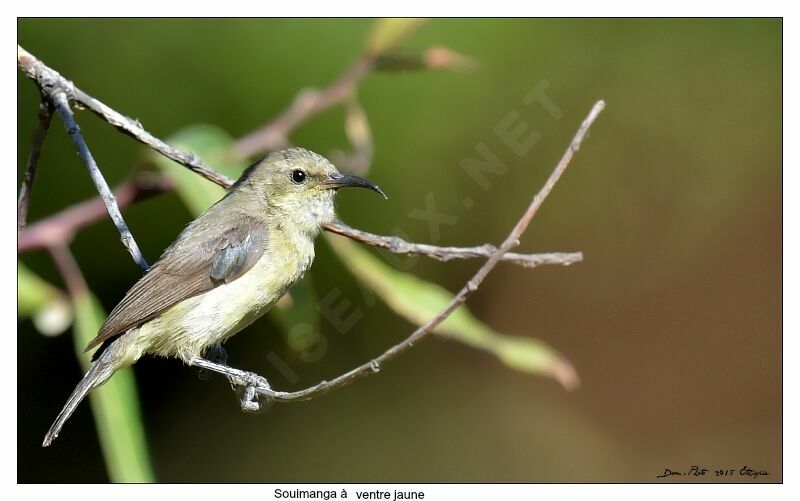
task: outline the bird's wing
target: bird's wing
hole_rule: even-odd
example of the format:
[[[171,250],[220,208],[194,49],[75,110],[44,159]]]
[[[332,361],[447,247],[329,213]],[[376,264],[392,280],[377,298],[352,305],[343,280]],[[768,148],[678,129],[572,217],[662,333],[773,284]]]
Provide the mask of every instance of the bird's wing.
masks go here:
[[[96,336],[88,345],[86,350],[149,320],[168,308],[186,299],[206,292],[220,285],[237,279],[250,269],[262,256],[266,248],[268,236],[266,227],[262,222],[250,216],[239,215],[225,229],[198,219],[188,226],[162,256],[130,290],[110,314]]]

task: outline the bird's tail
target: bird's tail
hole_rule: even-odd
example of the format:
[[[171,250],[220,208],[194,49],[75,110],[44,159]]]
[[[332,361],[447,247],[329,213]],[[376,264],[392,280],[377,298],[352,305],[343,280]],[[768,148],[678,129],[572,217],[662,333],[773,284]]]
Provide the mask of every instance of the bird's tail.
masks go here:
[[[45,447],[49,446],[58,435],[67,419],[71,416],[81,401],[85,398],[89,391],[101,385],[107,381],[116,370],[116,357],[114,356],[115,350],[106,348],[92,365],[72,393],[61,411],[45,436],[42,446]]]

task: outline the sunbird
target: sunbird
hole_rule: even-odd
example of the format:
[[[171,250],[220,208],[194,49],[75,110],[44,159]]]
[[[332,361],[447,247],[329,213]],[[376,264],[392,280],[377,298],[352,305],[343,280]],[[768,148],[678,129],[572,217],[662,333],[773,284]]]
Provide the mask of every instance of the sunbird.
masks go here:
[[[357,187],[370,189],[386,197],[380,187],[363,177],[341,173],[323,156],[301,148],[293,148],[270,154],[246,169],[224,197],[188,225],[112,311],[86,350],[99,346],[92,359],[92,364],[69,398],[44,438],[43,447],[50,445],[79,404],[91,390],[103,384],[117,371],[134,363],[145,354],[178,358],[188,365],[199,366],[228,375],[237,370],[205,359],[206,353],[259,318],[300,279],[313,262],[315,240],[324,225],[335,220],[334,195],[342,187]]]

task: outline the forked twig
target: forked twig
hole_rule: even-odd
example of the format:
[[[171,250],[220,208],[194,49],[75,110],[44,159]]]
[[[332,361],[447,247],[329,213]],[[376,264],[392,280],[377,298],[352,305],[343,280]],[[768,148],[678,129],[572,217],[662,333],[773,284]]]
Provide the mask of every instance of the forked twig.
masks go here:
[[[364,55],[351,64],[338,79],[322,90],[308,89],[298,94],[291,106],[280,115],[259,128],[236,141],[233,148],[233,153],[236,158],[247,158],[266,151],[286,148],[289,143],[289,135],[296,127],[312,116],[343,101],[350,95],[361,80],[370,72],[374,64],[374,56]]]
[[[103,201],[110,217],[116,226],[123,244],[138,265],[145,271],[149,268],[136,242],[126,224],[112,192],[95,161],[88,147],[83,138],[68,101],[64,93],[58,92],[51,97],[57,113],[62,118],[65,127],[76,148],[81,159],[86,166],[99,194]]]
[[[140,122],[119,113],[75,86],[72,82],[64,78],[57,72],[18,45],[18,65],[22,71],[38,85],[43,92],[50,93],[55,90],[59,90],[66,94],[68,100],[77,103],[93,112],[105,121],[117,128],[117,129],[165,156],[223,187],[229,187],[233,181],[208,166],[193,154],[182,151],[167,144],[145,130]]]

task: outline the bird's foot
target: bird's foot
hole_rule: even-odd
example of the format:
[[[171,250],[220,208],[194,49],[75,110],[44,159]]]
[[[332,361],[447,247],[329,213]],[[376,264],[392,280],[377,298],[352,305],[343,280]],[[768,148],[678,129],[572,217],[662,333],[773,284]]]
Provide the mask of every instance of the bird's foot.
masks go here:
[[[189,363],[194,366],[209,370],[226,376],[234,390],[239,396],[242,409],[246,412],[255,412],[267,410],[276,393],[271,388],[266,378],[255,373],[233,368],[226,365],[214,362],[198,357],[192,359]]]
[[[232,385],[244,387],[252,387],[262,389],[269,391],[271,388],[266,378],[258,374],[252,372],[237,370],[235,374],[231,374],[228,379]]]
[[[245,412],[254,413],[267,411],[273,399],[262,394],[257,390],[272,390],[266,378],[257,374],[243,371],[240,377],[231,377],[230,380],[240,398],[241,409]]]

